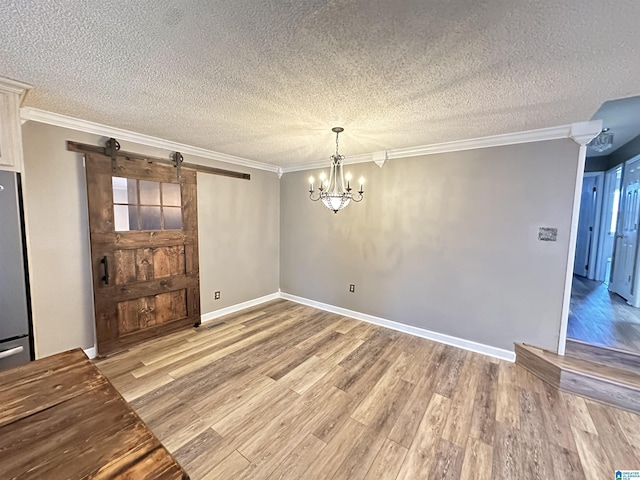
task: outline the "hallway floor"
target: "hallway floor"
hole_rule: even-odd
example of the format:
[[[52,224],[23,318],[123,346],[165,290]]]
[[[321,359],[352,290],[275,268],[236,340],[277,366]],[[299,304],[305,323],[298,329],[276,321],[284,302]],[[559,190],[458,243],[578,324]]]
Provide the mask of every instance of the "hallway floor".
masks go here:
[[[609,292],[605,284],[574,275],[573,280],[567,337],[587,343],[633,352],[640,352],[640,309],[628,305],[625,300],[616,294]]]

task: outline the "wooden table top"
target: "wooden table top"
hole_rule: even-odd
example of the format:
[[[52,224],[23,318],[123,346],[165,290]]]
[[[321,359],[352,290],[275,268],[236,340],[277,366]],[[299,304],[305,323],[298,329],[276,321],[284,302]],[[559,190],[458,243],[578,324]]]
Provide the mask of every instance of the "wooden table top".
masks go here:
[[[136,479],[188,480],[188,476],[153,434],[110,383],[89,360],[81,349],[77,349],[49,357],[0,373],[0,476],[4,479],[110,479],[121,478]]]

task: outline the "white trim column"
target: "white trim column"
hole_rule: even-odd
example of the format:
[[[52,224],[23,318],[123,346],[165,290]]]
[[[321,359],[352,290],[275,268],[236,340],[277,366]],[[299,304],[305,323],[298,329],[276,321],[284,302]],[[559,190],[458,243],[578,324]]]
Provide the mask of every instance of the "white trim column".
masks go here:
[[[578,157],[571,224],[570,228],[568,253],[566,265],[565,280],[558,345],[558,355],[564,355],[565,351],[569,312],[570,308],[571,291],[573,274],[573,267],[575,255],[582,186],[585,166],[587,144],[601,132],[602,128],[602,120],[596,120],[592,121],[576,123],[571,126],[571,132],[570,137],[580,146]]]

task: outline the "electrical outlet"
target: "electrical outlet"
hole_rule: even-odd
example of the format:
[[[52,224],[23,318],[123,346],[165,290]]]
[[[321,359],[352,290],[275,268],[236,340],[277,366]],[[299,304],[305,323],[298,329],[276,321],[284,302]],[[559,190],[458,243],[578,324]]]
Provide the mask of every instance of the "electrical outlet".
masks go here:
[[[350,284],[349,287],[349,292],[354,293],[355,291],[355,286],[354,284]]]
[[[214,298],[215,300],[219,300],[220,298],[220,291],[215,291],[214,294]]]

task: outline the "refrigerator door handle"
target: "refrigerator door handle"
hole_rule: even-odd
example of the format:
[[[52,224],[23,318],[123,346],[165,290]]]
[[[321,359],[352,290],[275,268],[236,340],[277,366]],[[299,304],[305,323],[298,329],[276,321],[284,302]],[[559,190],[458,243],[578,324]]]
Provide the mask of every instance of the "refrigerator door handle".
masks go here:
[[[16,355],[24,351],[24,347],[23,346],[20,346],[6,350],[0,352],[0,359],[6,358],[11,356]]]

